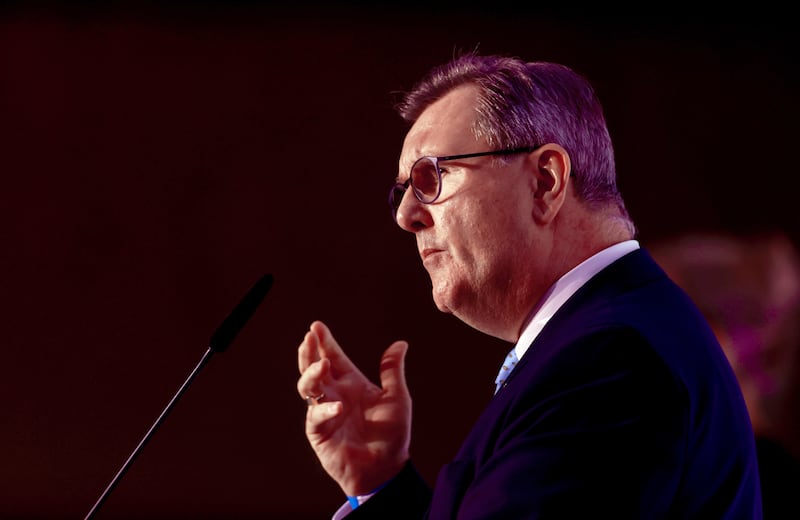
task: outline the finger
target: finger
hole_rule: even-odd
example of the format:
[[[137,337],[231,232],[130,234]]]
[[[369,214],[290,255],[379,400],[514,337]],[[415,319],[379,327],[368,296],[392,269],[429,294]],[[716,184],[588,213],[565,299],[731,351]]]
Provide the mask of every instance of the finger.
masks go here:
[[[323,393],[325,385],[330,383],[330,361],[326,359],[322,359],[310,364],[302,373],[297,383],[297,390],[301,398],[304,399],[308,396],[317,396]]]
[[[337,377],[336,373],[340,373],[358,370],[346,355],[335,339],[327,326],[322,321],[316,321],[311,324],[310,331],[315,334],[317,339],[316,344],[317,348],[317,352],[320,358],[327,358],[331,360],[332,369],[335,370],[333,376]]]
[[[311,364],[319,360],[319,339],[317,335],[313,330],[309,330],[305,335],[303,340],[298,348],[298,367],[301,374],[305,372]]]
[[[308,407],[306,419],[306,434],[309,436],[314,436],[325,432],[328,428],[334,426],[329,422],[333,419],[341,415],[343,408],[343,404],[339,401],[334,402],[326,402],[313,406]]]
[[[397,341],[391,345],[383,354],[380,365],[380,379],[382,388],[388,395],[397,396],[410,396],[405,377],[405,359],[408,349],[408,343],[404,341]]]

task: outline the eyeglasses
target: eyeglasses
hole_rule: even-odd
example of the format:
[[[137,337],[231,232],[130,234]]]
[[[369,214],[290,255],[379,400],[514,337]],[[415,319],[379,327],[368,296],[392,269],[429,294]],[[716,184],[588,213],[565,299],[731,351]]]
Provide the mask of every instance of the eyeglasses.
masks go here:
[[[438,157],[428,156],[420,157],[412,166],[409,177],[405,182],[398,182],[390,189],[389,202],[394,220],[397,220],[397,211],[410,184],[416,198],[424,204],[431,204],[439,198],[442,188],[442,170],[439,166],[439,162],[460,159],[484,156],[509,155],[532,152],[540,146],[530,146],[518,148]]]

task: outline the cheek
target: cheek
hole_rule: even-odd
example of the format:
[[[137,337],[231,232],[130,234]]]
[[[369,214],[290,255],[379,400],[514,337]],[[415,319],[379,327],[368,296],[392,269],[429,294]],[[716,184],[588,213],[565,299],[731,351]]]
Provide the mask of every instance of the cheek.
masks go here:
[[[527,236],[532,225],[532,201],[527,198],[525,190],[517,183],[511,183],[511,178],[507,184],[486,183],[480,187],[480,191],[462,189],[462,197],[452,199],[438,208],[438,212],[434,216],[434,224],[437,236],[444,239],[456,265],[465,270],[473,271],[491,269],[497,255],[501,255],[504,250],[518,250],[521,242],[527,240]]]
[[[476,248],[484,243],[486,235],[483,219],[479,211],[474,206],[463,205],[449,209],[441,214],[440,218],[436,225],[438,229],[436,234],[446,242],[447,249],[451,256],[454,267],[472,263]]]
[[[491,251],[505,248],[515,243],[521,239],[529,223],[522,205],[515,200],[507,198],[499,198],[491,200],[478,202],[465,210],[467,216],[464,220],[471,224],[462,226],[462,232],[468,242],[475,251]]]

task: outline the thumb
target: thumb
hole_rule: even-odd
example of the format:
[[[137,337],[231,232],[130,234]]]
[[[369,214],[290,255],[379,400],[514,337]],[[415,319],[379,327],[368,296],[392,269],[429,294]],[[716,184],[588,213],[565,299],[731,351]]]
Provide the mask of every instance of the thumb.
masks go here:
[[[382,357],[380,365],[380,378],[381,386],[386,393],[390,395],[409,395],[405,377],[405,359],[408,348],[408,343],[404,341],[396,341],[386,349]]]

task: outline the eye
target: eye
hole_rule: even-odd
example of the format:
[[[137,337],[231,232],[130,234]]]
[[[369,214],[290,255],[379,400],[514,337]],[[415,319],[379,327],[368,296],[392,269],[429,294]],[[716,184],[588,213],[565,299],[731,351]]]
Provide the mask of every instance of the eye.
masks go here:
[[[412,177],[412,184],[421,200],[426,201],[432,200],[438,194],[439,182],[439,178],[436,171],[434,162],[429,158],[423,158],[416,163],[413,168],[411,173]]]

